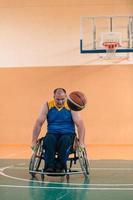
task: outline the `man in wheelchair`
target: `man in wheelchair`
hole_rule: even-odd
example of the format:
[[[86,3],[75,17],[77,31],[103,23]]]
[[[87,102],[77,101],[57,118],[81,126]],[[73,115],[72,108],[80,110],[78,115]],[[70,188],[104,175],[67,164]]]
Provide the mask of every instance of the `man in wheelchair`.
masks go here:
[[[45,121],[47,121],[47,132],[44,138],[43,145],[43,146],[45,150],[45,166],[44,171],[47,172],[51,173],[58,172],[56,173],[62,172],[67,169],[66,168],[66,162],[68,158],[69,154],[68,150],[72,144],[73,139],[75,135],[75,132],[78,134],[79,141],[79,145],[84,148],[84,143],[85,129],[83,121],[80,116],[79,112],[71,110],[70,109],[67,104],[67,97],[66,90],[62,88],[56,88],[53,93],[53,99],[49,101],[44,104],[34,126],[32,137],[32,149],[34,149],[36,145],[39,134],[40,134],[41,128]],[[58,154],[58,158],[56,160],[55,157],[56,153]],[[75,125],[76,127],[76,131],[75,131]]]

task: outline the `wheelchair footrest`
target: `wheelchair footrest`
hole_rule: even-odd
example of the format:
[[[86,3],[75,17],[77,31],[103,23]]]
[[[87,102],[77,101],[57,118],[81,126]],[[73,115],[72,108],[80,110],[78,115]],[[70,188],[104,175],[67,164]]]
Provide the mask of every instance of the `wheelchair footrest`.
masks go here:
[[[35,171],[31,170],[30,169],[29,173],[33,173],[38,174],[52,176],[63,176],[68,175],[81,174],[84,172],[82,171],[73,170],[71,171],[57,173],[55,172],[49,173],[51,172],[45,172],[42,170]]]

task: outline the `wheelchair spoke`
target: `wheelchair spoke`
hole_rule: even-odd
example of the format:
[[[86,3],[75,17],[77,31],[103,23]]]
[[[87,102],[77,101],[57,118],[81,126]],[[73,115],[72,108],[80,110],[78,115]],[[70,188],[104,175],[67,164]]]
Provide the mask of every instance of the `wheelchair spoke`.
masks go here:
[[[39,168],[41,162],[42,154],[42,139],[40,139],[40,141],[39,139],[35,148],[35,150],[31,158],[31,160],[29,166],[29,170],[30,174],[34,177],[35,175],[36,174],[30,171],[37,171]]]
[[[78,147],[77,149],[77,153],[79,158],[79,162],[83,173],[86,178],[88,174],[89,176],[89,163],[87,157],[86,150],[84,149],[82,149]]]

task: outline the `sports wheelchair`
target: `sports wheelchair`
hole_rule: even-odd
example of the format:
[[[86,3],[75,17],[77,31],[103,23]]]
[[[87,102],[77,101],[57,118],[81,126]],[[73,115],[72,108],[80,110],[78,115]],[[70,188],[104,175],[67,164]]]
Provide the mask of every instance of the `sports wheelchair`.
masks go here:
[[[90,170],[90,166],[89,162],[87,158],[87,153],[85,148],[81,148],[79,145],[79,141],[77,137],[75,135],[74,141],[74,145],[71,146],[68,159],[67,160],[67,169],[62,173],[52,173],[46,172],[44,171],[45,157],[45,149],[43,149],[43,137],[39,139],[38,140],[34,151],[31,158],[29,166],[29,172],[31,175],[33,179],[37,173],[41,175],[41,179],[44,180],[45,175],[52,176],[66,176],[66,179],[69,180],[70,175],[79,174],[83,174],[85,178],[87,178],[89,174]],[[77,164],[77,160],[79,163],[80,167],[78,170],[73,168],[73,164]],[[42,164],[42,159],[44,162],[44,164]],[[58,157],[58,154],[56,154],[56,157]],[[42,170],[41,168],[42,165]]]

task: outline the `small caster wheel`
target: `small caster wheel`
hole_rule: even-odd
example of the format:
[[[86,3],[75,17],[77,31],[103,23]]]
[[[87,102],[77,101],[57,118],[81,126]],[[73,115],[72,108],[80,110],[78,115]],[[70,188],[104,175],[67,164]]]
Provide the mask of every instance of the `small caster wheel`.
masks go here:
[[[70,175],[68,174],[67,173],[66,178],[67,182],[69,182]]]
[[[44,174],[41,174],[41,179],[43,182],[45,177]]]
[[[33,177],[31,178],[35,178],[35,173],[31,172],[30,171],[30,175]]]

